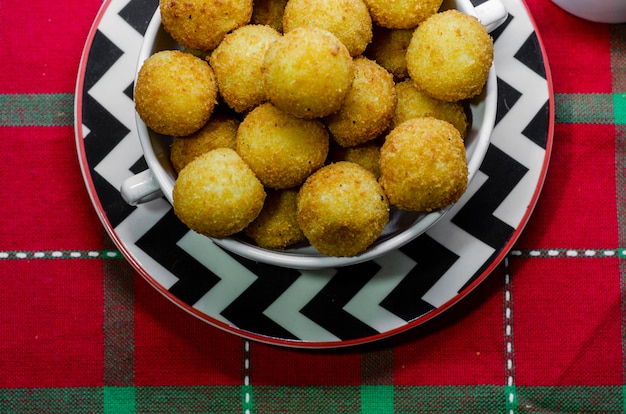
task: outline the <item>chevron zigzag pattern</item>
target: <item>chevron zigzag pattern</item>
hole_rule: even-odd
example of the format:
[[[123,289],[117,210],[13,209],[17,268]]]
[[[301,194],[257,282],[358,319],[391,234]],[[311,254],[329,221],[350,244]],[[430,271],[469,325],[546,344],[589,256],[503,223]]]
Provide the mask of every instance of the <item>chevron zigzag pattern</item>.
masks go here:
[[[124,179],[146,168],[135,129],[132,90],[135,66],[143,31],[158,4],[156,0],[114,1],[102,17],[92,42],[82,96],[84,151],[91,176],[93,196],[98,199],[107,228],[132,263],[170,298],[203,319],[240,335],[291,345],[308,344],[340,345],[345,341],[366,341],[422,322],[434,312],[459,299],[472,284],[480,282],[507,252],[529,212],[545,170],[550,110],[547,82],[539,42],[520,2],[503,1],[510,13],[508,21],[494,33],[499,92],[497,122],[486,158],[463,198],[441,221],[424,235],[389,255],[373,261],[343,268],[308,271],[285,269],[252,262],[224,251],[209,239],[191,232],[175,217],[169,204],[163,198],[134,208],[122,202],[118,189]]]

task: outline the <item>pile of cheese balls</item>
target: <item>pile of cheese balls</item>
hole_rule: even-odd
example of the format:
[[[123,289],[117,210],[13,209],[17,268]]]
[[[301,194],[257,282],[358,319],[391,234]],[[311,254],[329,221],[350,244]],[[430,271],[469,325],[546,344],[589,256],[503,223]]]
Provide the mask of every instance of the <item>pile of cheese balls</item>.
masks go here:
[[[137,113],[152,131],[173,137],[170,159],[177,175],[173,193],[174,212],[190,229],[211,237],[227,237],[240,233],[266,249],[281,249],[308,242],[321,253],[332,256],[356,256],[375,243],[389,220],[391,208],[427,212],[455,203],[467,188],[467,168],[464,138],[470,126],[465,103],[484,89],[493,57],[492,39],[477,19],[455,10],[439,11],[443,0],[249,0],[161,0],[160,10],[163,28],[182,48],[156,52],[141,65],[134,91]]]

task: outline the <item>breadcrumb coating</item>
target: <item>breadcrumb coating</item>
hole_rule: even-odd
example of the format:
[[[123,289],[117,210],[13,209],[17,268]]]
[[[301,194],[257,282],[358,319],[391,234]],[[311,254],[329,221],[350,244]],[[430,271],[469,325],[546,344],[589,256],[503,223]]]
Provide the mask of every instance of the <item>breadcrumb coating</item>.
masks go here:
[[[364,251],[379,237],[389,219],[389,202],[373,174],[357,164],[345,161],[325,166],[309,177],[299,191],[297,202],[297,215],[300,226],[310,244],[323,254],[341,257],[355,256]]]
[[[267,100],[262,75],[262,65],[268,46],[282,36],[277,31],[268,26],[258,25],[246,25],[228,34],[210,56],[210,63],[215,73],[220,94],[226,104],[237,112],[241,113],[250,110]]]
[[[372,41],[365,50],[364,55],[373,60],[386,69],[393,75],[395,80],[402,80],[408,77],[408,72],[406,62],[406,53],[413,34],[413,29],[389,29],[378,26],[374,26],[373,31],[373,37]]]
[[[160,0],[159,6],[163,27],[179,44],[189,49],[209,51],[217,47],[227,33],[248,23],[251,18],[253,6],[252,0]]]
[[[345,46],[331,33],[323,29],[299,27],[285,34],[271,45],[266,54],[263,67],[265,89],[270,102],[282,110],[298,117],[311,119],[328,115],[339,109],[351,87],[354,75],[354,67],[353,60]]]
[[[170,160],[175,171],[179,172],[190,162],[194,160],[198,156],[217,148],[228,148],[235,149],[236,135],[239,123],[239,121],[232,116],[221,113],[214,113],[206,124],[198,131],[190,135],[182,137],[174,137],[170,149]]]
[[[493,42],[485,27],[474,17],[453,9],[435,14],[422,23],[414,32],[406,55],[408,72],[419,90],[423,90],[435,98],[446,101],[458,101],[471,98],[480,94],[487,81],[489,71],[493,61]]]
[[[364,0],[368,7],[374,23],[385,28],[402,29],[410,29],[414,28],[424,20],[438,11],[443,1],[441,0]]]
[[[324,118],[324,122],[329,130],[335,142],[344,147],[354,146],[376,138],[387,128],[395,110],[397,100],[393,77],[389,72],[375,62],[365,57],[359,57],[354,60],[355,75],[352,86],[343,104],[338,111]]]
[[[191,229],[201,234],[211,237],[226,237],[241,231],[258,216],[263,206],[266,194],[263,186],[248,166],[234,150],[227,148],[218,148],[200,156],[186,166],[179,174],[173,189],[173,202],[174,212],[179,219]]]
[[[432,97],[425,92],[417,89],[413,81],[409,79],[395,84],[398,102],[390,126],[391,129],[409,119],[428,116],[447,121],[454,125],[459,131],[463,139],[467,134],[469,126],[469,121],[462,103],[458,102],[447,102]]]
[[[316,27],[327,30],[332,33],[345,45],[352,56],[360,56],[372,39],[372,20],[368,9],[363,0],[290,0],[285,7],[283,19],[283,27],[285,33],[299,27]]]
[[[283,190],[272,190],[268,191],[264,206],[260,214],[245,230],[245,234],[249,237],[260,247],[271,249],[283,249],[305,240],[305,236],[301,230],[297,221],[297,206],[296,202],[298,189],[287,189]]]
[[[302,184],[309,175],[323,165],[328,154],[329,142],[328,133],[322,123],[316,119],[312,120],[297,118],[277,108],[268,102],[257,107],[248,114],[239,126],[236,142],[236,150],[266,187],[277,189],[291,188]]]
[[[362,144],[350,147],[343,147],[336,145],[332,145],[329,151],[329,156],[328,158],[330,162],[348,161],[356,163],[373,173],[376,178],[380,178],[380,150],[381,144],[378,139],[376,140],[371,140]]]
[[[431,211],[452,204],[457,201],[466,190],[468,173],[464,143],[457,129],[450,123],[430,117],[411,119],[399,125],[388,134],[382,147],[380,160],[381,176],[379,181],[389,199],[391,205],[404,210],[413,211]]]
[[[215,106],[218,92],[215,76],[213,71],[207,62],[193,55],[175,50],[164,50],[151,55],[142,65],[138,74],[134,92],[134,98],[137,112],[148,127],[154,131],[165,135],[182,136],[192,134],[202,127],[208,120]]]

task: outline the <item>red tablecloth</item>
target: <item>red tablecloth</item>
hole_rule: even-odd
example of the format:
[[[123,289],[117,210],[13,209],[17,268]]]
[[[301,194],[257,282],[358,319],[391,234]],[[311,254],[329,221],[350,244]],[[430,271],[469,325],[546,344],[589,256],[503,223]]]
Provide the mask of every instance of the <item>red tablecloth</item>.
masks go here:
[[[367,345],[337,350],[294,350],[258,343],[221,331],[193,317],[166,299],[133,270],[110,240],[92,206],[80,169],[73,130],[74,92],[81,53],[92,22],[102,4],[98,1],[35,2],[1,2],[0,7],[0,173],[3,184],[0,188],[0,412],[153,412],[261,413],[272,412],[465,413],[506,412],[624,412],[626,298],[626,25],[605,25],[584,21],[567,14],[547,0],[527,0],[550,65],[554,92],[555,119],[554,142],[549,170],[537,206],[518,242],[491,275],[460,303],[423,325],[395,337]]]

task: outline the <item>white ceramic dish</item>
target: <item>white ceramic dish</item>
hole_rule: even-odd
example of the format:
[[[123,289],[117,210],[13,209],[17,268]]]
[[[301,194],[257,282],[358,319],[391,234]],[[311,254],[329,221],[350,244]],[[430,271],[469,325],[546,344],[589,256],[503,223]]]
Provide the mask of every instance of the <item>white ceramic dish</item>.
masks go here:
[[[166,299],[159,306],[177,306],[210,325],[248,339],[281,346],[304,348],[335,348],[367,343],[402,333],[431,320],[463,299],[490,274],[506,256],[523,230],[539,197],[549,164],[554,128],[554,103],[549,69],[538,35],[524,3],[518,0],[502,0],[509,13],[509,19],[493,33],[499,87],[496,123],[485,159],[465,195],[435,226],[403,247],[377,259],[350,266],[312,271],[295,270],[256,262],[225,251],[206,238],[200,238],[177,220],[169,203],[163,198],[133,207],[124,202],[119,191],[121,182],[147,168],[137,134],[131,94],[135,68],[144,32],[158,2],[148,7],[145,0],[109,0],[104,3],[86,41],[77,79],[75,117],[76,145],[86,187],[103,227],[132,267]]]
[[[583,19],[596,22],[613,24],[626,22],[626,1],[622,0],[551,0],[556,4],[563,9],[574,15]]]
[[[283,250],[272,250],[261,248],[242,237],[213,238],[216,244],[244,257],[261,262],[290,268],[315,269],[344,266],[359,263],[377,258],[406,244],[424,232],[444,216],[451,207],[446,207],[426,214],[409,212],[392,209],[390,221],[377,241],[364,252],[355,257],[332,257],[321,254],[308,244]],[[131,204],[148,201],[163,195],[172,203],[172,193],[176,175],[169,161],[169,146],[172,138],[155,133],[148,128],[136,114],[137,129],[149,170],[130,178],[122,185],[121,194]],[[477,171],[485,155],[495,120],[497,103],[497,86],[495,65],[492,65],[486,87],[480,96],[472,100],[470,106],[473,122],[471,130],[465,140],[470,183]],[[469,0],[447,0],[443,8],[456,8],[468,14],[476,16],[492,31],[506,19],[507,11],[499,0],[490,0],[475,8]],[[154,14],[147,29],[137,62],[137,72],[145,60],[157,51],[181,48],[166,32],[162,26],[158,8]]]

